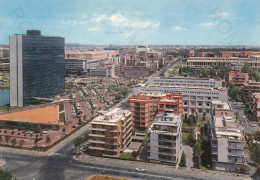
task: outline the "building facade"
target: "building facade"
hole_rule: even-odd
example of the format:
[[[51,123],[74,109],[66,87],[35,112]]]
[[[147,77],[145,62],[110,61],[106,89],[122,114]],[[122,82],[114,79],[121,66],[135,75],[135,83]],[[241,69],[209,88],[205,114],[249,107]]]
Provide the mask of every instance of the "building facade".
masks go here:
[[[214,116],[214,117],[211,122],[211,136],[212,158],[212,162],[213,168],[217,170],[228,171],[235,171],[245,163],[244,146],[243,130],[241,125],[236,120],[234,117],[220,117]]]
[[[228,98],[227,89],[223,87],[221,88],[209,88],[201,87],[173,86],[163,86],[157,85],[159,86],[145,85],[140,84],[135,86],[133,95],[136,95],[140,93],[181,93],[183,97],[183,113],[186,114],[193,114],[197,113],[201,115],[205,112],[207,116],[211,116],[212,114],[212,100],[215,100],[227,102]]]
[[[63,37],[54,37],[42,36],[40,31],[34,30],[28,30],[26,35],[16,35],[10,36],[10,106],[22,106],[30,104],[32,98],[35,97],[48,98],[64,93],[65,89],[65,73],[64,50],[64,46],[65,42]]]
[[[157,113],[161,113],[170,112],[180,115],[182,118],[183,110],[183,104],[182,100],[183,98],[181,94],[177,93],[142,93],[135,96],[132,96],[128,99],[129,105],[130,110],[132,114],[132,127],[136,129],[146,129],[150,126],[154,119]]]
[[[238,71],[232,71],[228,72],[228,82],[230,82],[236,85],[241,86],[248,82],[249,78],[248,73],[244,73],[240,70]]]
[[[182,121],[179,115],[174,114],[170,113],[167,113],[163,114],[158,114],[148,130],[148,148],[147,159],[152,160],[174,164],[176,164],[176,163],[180,157],[181,147],[181,143]]]
[[[128,66],[124,67],[124,77],[127,78],[140,78],[149,77],[151,74],[150,68],[149,68],[145,66]]]
[[[256,119],[259,123],[260,121],[260,93],[252,93],[250,104],[251,104],[251,110],[255,116]]]
[[[119,157],[125,148],[130,144],[131,140],[131,112],[128,110],[121,110],[119,107],[111,111],[102,113],[102,114],[94,119],[91,123],[91,133],[89,134],[90,138],[89,142],[90,144],[89,148],[92,154],[98,156]]]
[[[149,77],[147,83],[147,84],[151,85],[170,86],[181,86],[198,87],[222,87],[222,80],[220,79],[202,78],[185,77],[181,77]]]
[[[260,93],[260,82],[249,81],[248,83],[244,84],[244,86],[242,88],[243,96],[249,100],[251,99],[252,92],[253,93]]]
[[[213,57],[189,57],[191,58],[187,60],[186,65],[189,68],[211,68],[215,67],[220,66],[230,69],[235,70],[239,70],[247,63],[251,66],[249,67],[260,69],[260,56],[252,56],[249,58],[230,57],[221,58],[223,57],[217,57],[219,58]]]

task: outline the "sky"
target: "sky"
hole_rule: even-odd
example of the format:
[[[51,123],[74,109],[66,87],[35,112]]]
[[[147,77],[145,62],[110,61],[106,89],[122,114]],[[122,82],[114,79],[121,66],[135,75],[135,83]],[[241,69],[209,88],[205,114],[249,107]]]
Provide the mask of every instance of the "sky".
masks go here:
[[[41,30],[42,35],[65,37],[65,43],[78,43],[85,44],[106,45],[110,44],[117,45],[221,45],[239,45],[260,46],[260,0],[217,0],[213,1],[207,0],[124,0],[7,0],[0,0],[0,44],[9,44],[9,35],[25,33],[27,29],[34,29]]]

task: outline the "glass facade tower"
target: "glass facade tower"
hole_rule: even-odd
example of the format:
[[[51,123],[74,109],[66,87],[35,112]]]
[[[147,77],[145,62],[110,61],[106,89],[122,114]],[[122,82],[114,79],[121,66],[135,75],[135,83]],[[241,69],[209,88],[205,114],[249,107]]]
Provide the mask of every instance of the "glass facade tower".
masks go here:
[[[64,38],[60,37],[54,37],[42,36],[40,31],[36,30],[28,30],[26,35],[18,35],[10,36],[10,106],[20,106],[29,105],[34,97],[41,98],[50,98],[59,94],[64,93],[65,89],[65,67],[64,48],[65,42]]]

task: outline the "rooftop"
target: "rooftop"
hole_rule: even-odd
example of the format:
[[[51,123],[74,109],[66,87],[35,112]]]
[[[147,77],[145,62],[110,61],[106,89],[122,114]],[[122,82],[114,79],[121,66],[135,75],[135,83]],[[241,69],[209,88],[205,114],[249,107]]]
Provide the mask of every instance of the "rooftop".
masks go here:
[[[119,108],[116,108],[111,111],[106,111],[100,112],[103,114],[99,116],[94,119],[91,123],[92,124],[100,124],[113,125],[117,125],[120,120],[124,120],[126,117],[130,116],[131,112],[128,110],[123,110]]]
[[[5,121],[22,122],[35,123],[40,124],[44,124],[59,125],[59,106],[57,105],[53,105],[51,106],[43,107],[35,109],[24,110],[16,112],[12,112],[0,114],[0,121]]]

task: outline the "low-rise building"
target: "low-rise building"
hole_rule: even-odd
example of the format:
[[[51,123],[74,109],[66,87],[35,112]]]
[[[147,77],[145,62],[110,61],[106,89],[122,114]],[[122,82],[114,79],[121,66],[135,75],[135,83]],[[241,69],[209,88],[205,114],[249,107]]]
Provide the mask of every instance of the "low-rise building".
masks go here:
[[[240,70],[238,71],[232,71],[228,72],[228,82],[230,82],[236,85],[241,86],[246,83],[248,82],[249,78],[248,73],[244,73]]]
[[[133,128],[142,129],[147,129],[150,125],[154,119],[157,113],[172,112],[179,115],[179,113],[182,117],[183,111],[182,95],[178,93],[142,93],[137,95],[132,96],[128,99],[130,111],[132,112],[132,126]]]
[[[249,100],[251,99],[252,92],[253,93],[260,93],[260,82],[251,81],[247,81],[249,82],[245,84],[244,85],[242,88],[243,96]]]
[[[119,156],[130,143],[131,141],[131,113],[129,110],[123,110],[119,108],[115,108],[114,110],[106,112],[101,112],[102,114],[94,119],[91,123],[91,127],[90,129],[91,133],[89,134],[90,138],[89,142],[90,144],[89,148],[92,154],[98,156],[120,157]]]
[[[215,67],[220,66],[234,70],[239,70],[247,63],[248,63],[250,67],[260,69],[260,56],[254,55],[249,58],[231,57],[224,57],[226,58],[220,57],[189,57],[191,58],[187,60],[186,65],[187,67],[192,68],[211,68]]]
[[[251,104],[251,110],[255,117],[258,122],[260,122],[260,93],[252,93],[250,104]]]
[[[243,130],[241,125],[236,120],[234,117],[222,117],[214,116],[211,122],[211,137],[212,157],[212,161],[213,169],[225,171],[235,171],[245,163],[244,145]]]
[[[170,86],[180,86],[199,87],[222,87],[222,80],[219,78],[214,79],[212,78],[202,78],[186,77],[178,76],[172,77],[155,77],[153,76],[148,78],[147,84],[151,85]]]
[[[181,143],[182,121],[179,115],[178,115],[171,113],[166,113],[164,114],[158,114],[148,130],[148,148],[147,159],[156,161],[165,162],[173,164],[177,164],[176,163],[180,157],[181,147]]]

